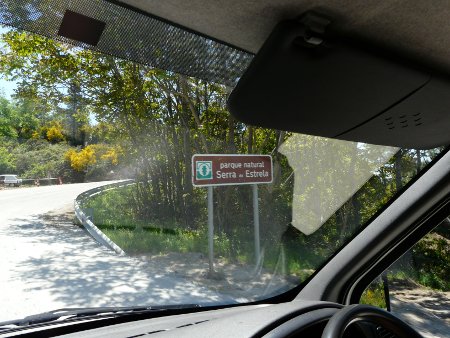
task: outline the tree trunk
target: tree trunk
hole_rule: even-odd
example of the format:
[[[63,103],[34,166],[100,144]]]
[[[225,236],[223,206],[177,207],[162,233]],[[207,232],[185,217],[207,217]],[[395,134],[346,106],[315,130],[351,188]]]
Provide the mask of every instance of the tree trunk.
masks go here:
[[[402,150],[400,149],[395,155],[395,165],[394,163],[395,171],[395,177],[396,187],[396,191],[399,191],[402,187],[403,186],[402,181]]]
[[[421,170],[422,166],[421,159],[421,152],[418,148],[416,151],[416,174],[418,174]]]
[[[253,135],[254,127],[250,126],[249,125],[248,129],[247,150],[247,153],[250,154],[254,153],[253,152]]]

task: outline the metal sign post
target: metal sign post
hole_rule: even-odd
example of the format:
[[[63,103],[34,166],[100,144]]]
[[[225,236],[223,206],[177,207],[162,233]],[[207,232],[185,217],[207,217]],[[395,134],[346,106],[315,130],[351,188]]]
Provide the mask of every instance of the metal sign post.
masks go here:
[[[259,265],[260,261],[260,239],[259,218],[259,209],[258,192],[258,188],[257,184],[253,184],[252,186],[253,198],[253,209],[254,227],[254,231],[255,251],[255,255],[256,265]]]
[[[214,263],[213,259],[214,255],[213,249],[214,251],[213,244],[214,229],[213,216],[213,188],[212,186],[208,186],[208,197],[207,195],[208,201],[208,243],[209,265],[209,272],[212,273],[214,272]]]

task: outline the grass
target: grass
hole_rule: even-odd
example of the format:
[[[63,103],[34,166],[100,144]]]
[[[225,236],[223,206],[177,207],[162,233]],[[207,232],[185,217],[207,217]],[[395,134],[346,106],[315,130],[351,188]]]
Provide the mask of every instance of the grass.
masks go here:
[[[139,230],[128,225],[126,226],[118,226],[114,228],[110,227],[100,226],[100,228],[107,236],[128,254],[134,255],[179,253],[190,253],[192,252],[201,253],[206,257],[208,254],[208,242],[206,229],[198,231],[188,231],[180,229],[163,229],[144,226]],[[234,257],[231,256],[231,242],[225,234],[215,235],[214,242],[214,257],[220,257],[226,261],[246,265],[254,265],[253,243],[244,247],[239,248],[239,254]],[[284,272],[289,275],[295,275],[301,281],[306,280],[314,271],[305,267],[296,257],[286,257]],[[278,249],[266,247],[264,256],[263,267],[273,272],[277,268],[281,269],[277,264],[280,258],[280,253]],[[278,269],[277,273],[282,272]]]
[[[171,252],[178,252],[182,253],[193,252],[200,252],[204,253],[207,246],[206,242],[201,233],[192,231],[184,232],[178,230],[152,229],[146,228],[140,230],[125,228],[111,228],[99,227],[108,237],[129,254],[161,254]]]
[[[113,190],[97,195],[83,203],[83,209],[93,216],[94,223],[114,242],[128,254],[133,255],[158,254],[164,254],[172,252],[181,253],[197,252],[207,256],[208,252],[208,241],[206,225],[196,230],[186,230],[169,221],[165,224],[161,222],[137,220],[130,211],[134,208],[129,205],[131,198],[131,187],[120,188],[120,192]],[[242,228],[238,228],[234,234],[234,240],[223,233],[216,233],[214,239],[214,256],[223,258],[227,261],[247,265],[255,264],[253,237],[253,233],[246,233]],[[296,247],[289,246],[284,248],[285,254],[284,259],[285,269],[280,269],[290,275],[294,275],[304,280],[313,272],[310,268],[310,264],[301,261],[298,257],[307,257],[307,253],[301,254]],[[272,240],[260,243],[264,249],[264,257],[263,266],[267,269],[273,271],[280,266],[281,245],[273,245]]]

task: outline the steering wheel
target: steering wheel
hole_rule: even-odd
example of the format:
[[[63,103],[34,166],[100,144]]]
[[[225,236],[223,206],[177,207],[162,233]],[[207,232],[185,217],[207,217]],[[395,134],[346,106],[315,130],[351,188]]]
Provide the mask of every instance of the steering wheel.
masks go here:
[[[321,338],[338,338],[342,337],[346,328],[351,324],[357,321],[369,321],[389,330],[400,338],[422,338],[422,336],[400,319],[388,312],[373,306],[356,304],[348,306],[340,310],[331,317],[326,326],[322,334]]]

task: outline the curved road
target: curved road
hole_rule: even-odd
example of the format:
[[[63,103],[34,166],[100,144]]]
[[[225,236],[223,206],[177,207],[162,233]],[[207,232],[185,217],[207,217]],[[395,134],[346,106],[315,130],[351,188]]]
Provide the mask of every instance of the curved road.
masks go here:
[[[41,312],[67,307],[119,306],[185,303],[234,302],[231,298],[194,284],[186,280],[165,274],[154,275],[145,263],[134,258],[121,256],[101,246],[90,237],[85,230],[73,224],[73,202],[76,196],[82,192],[111,182],[98,182],[57,186],[22,188],[0,190],[0,273],[0,321],[14,319]]]

